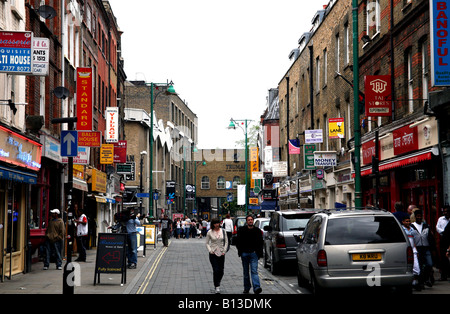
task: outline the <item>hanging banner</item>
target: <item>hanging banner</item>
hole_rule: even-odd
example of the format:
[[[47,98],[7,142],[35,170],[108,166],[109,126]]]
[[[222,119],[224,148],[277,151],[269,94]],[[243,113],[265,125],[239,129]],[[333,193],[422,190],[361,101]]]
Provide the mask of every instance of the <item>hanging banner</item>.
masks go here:
[[[290,155],[295,154],[300,154],[300,143],[299,139],[290,139],[289,142],[289,153]]]
[[[450,26],[447,19],[450,17],[450,5],[449,1],[437,0],[430,0],[430,33],[431,73],[431,86],[450,86],[450,43],[449,30]]]
[[[376,75],[374,76],[365,76],[365,116],[391,116],[392,101],[391,100],[391,75]]]
[[[105,138],[106,142],[114,143],[119,141],[119,122],[118,118],[119,114],[119,108],[117,107],[107,107],[106,110],[106,136]]]
[[[237,205],[245,205],[246,201],[246,185],[237,185]]]
[[[77,68],[76,74],[77,76],[76,87],[77,85],[77,95],[76,99],[77,103],[77,130],[80,131],[80,130],[89,131],[93,130],[93,108],[92,103],[93,87],[92,83],[93,81],[91,68]]]
[[[345,138],[344,118],[330,118],[329,121],[329,138],[332,139],[338,139]]]
[[[259,148],[257,147],[251,147],[249,148],[250,170],[250,177],[251,177],[253,172],[258,172],[259,170],[259,158],[258,160]],[[253,188],[254,188],[254,180],[251,180],[251,184],[250,187]]]
[[[323,143],[323,133],[322,129],[317,129],[313,130],[305,130],[305,142],[306,144],[317,143]]]

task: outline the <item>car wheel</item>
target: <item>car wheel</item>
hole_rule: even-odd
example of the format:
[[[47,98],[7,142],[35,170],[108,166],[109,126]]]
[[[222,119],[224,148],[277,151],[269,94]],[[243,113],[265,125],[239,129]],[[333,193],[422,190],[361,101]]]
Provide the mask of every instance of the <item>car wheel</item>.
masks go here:
[[[279,273],[279,263],[275,262],[275,260],[274,255],[272,250],[271,253],[271,260],[270,269],[272,274],[275,275]]]
[[[311,268],[310,272],[310,276],[311,280],[310,284],[311,288],[311,291],[313,295],[319,295],[322,293],[322,289],[319,285],[317,281],[316,277],[313,270]]]
[[[306,287],[307,285],[307,280],[301,275],[299,266],[297,264],[297,274],[298,286],[301,287]]]
[[[270,265],[269,265],[268,261],[268,257],[266,249],[264,249],[264,268],[269,268]]]

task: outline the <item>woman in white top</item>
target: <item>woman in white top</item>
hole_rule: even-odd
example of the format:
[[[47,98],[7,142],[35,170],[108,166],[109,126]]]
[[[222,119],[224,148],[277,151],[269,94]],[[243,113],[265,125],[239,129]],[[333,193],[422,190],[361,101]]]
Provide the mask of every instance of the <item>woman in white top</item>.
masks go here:
[[[214,217],[211,222],[211,228],[208,232],[206,236],[206,246],[208,250],[210,262],[212,266],[213,270],[213,280],[215,288],[215,293],[220,293],[220,283],[224,273],[225,254],[227,250],[228,246],[228,239],[226,235],[224,230],[220,226],[220,220]]]

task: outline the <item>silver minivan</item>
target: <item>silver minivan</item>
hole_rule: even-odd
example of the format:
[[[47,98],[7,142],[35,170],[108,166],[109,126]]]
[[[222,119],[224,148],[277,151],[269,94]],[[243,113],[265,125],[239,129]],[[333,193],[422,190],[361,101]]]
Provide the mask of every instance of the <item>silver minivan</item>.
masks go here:
[[[389,212],[383,210],[373,209],[361,210],[348,209],[344,210],[325,210],[312,216],[307,225],[296,251],[297,261],[297,273],[299,286],[305,286],[309,284],[313,293],[318,293],[327,288],[384,287],[396,287],[399,291],[410,293],[412,289],[413,273],[413,252],[407,237],[397,219]]]

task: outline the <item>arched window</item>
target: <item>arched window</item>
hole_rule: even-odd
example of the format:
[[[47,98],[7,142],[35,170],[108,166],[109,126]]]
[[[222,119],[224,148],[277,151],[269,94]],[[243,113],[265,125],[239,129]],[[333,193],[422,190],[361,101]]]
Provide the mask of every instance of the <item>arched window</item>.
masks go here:
[[[225,189],[225,183],[226,185],[225,178],[223,176],[219,176],[217,180],[217,189]]]
[[[237,189],[237,185],[239,185],[241,181],[241,180],[239,176],[235,176],[233,179],[233,189]]]
[[[201,180],[201,189],[210,189],[210,181],[208,176],[203,176]]]

